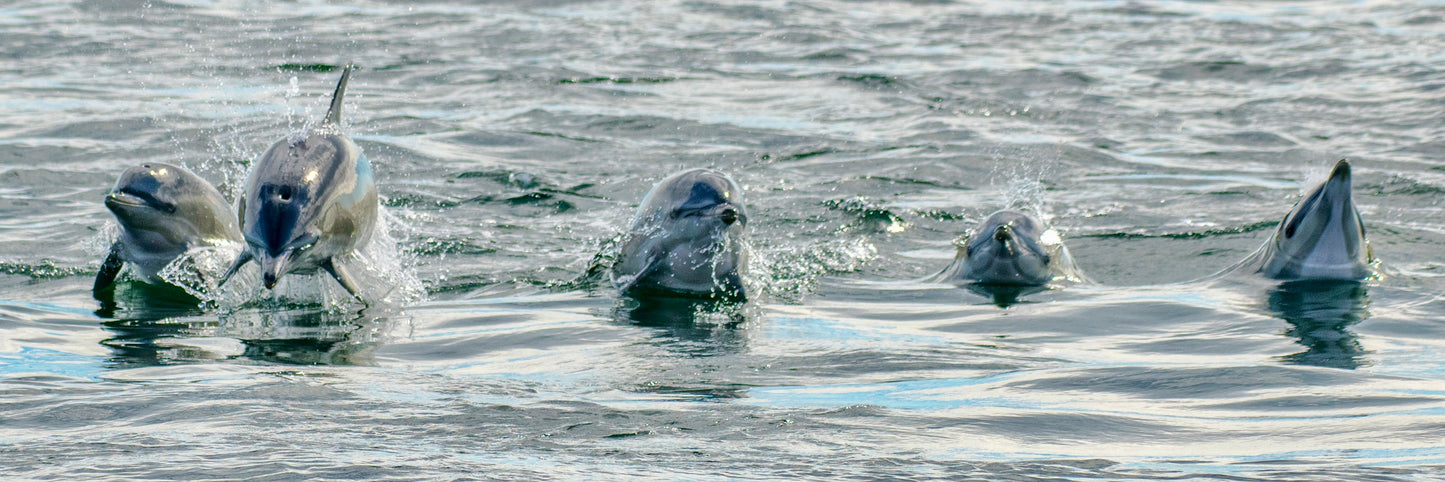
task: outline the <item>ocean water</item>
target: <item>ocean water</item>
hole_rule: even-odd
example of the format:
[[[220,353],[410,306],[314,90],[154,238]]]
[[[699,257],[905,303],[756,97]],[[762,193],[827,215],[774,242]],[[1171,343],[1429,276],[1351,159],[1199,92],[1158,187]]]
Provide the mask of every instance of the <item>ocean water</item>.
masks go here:
[[[1445,4],[1422,2],[958,2],[946,1],[298,2],[112,0],[0,4],[0,474],[5,479],[987,479],[1423,480],[1445,478],[1445,161]],[[323,115],[341,65],[355,62],[344,126],[373,162],[389,223],[377,285],[404,288],[392,303],[345,304],[328,278],[300,277],[247,303],[196,303],[177,290],[125,282],[105,305],[89,289],[115,225],[100,201],[123,169],[146,161],[187,165],[233,198],[261,150]],[[757,292],[745,306],[667,299],[628,299],[583,274],[623,229],[647,189],[667,174],[696,166],[727,171],[746,189]],[[1245,276],[1212,276],[1260,247],[1292,204],[1341,157],[1354,163],[1354,193],[1383,275],[1364,284],[1281,284]],[[1036,209],[1058,230],[1090,282],[1009,297],[923,281],[951,261],[954,239],[1006,205]]]

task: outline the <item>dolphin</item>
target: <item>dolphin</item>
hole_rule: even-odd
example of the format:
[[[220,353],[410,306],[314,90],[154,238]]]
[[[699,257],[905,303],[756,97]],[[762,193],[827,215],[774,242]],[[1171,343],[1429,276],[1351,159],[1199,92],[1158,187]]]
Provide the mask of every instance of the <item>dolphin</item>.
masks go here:
[[[959,245],[954,261],[938,275],[937,279],[948,282],[1011,286],[1043,286],[1058,277],[1077,278],[1072,262],[1057,232],[1047,227],[1036,216],[1016,210],[1002,210],[992,214]]]
[[[159,282],[158,272],[188,250],[199,246],[218,246],[242,241],[242,237],[229,205],[217,189],[194,173],[181,167],[162,163],[148,163],[125,170],[103,202],[121,224],[121,235],[112,245],[95,280],[93,291],[97,292],[112,285],[125,264],[129,264],[139,276],[149,282]]]
[[[742,191],[736,182],[721,172],[709,169],[693,169],[674,174],[662,180],[646,195],[621,245],[620,255],[611,272],[612,284],[624,293],[644,293],[653,292],[744,301],[746,297],[742,279],[747,270],[748,256],[745,245],[747,218]]]
[[[1352,201],[1351,190],[1351,170],[1348,160],[1342,159],[1336,163],[1328,179],[1317,186],[1286,215],[1276,231],[1266,243],[1241,264],[1252,268],[1257,266],[1257,272],[1269,278],[1284,280],[1363,280],[1374,275],[1373,256],[1360,215]]]
[[[353,66],[347,65],[336,88],[328,111],[321,124],[300,136],[279,140],[264,153],[251,172],[238,211],[246,246],[222,278],[222,285],[245,264],[254,260],[259,262],[264,286],[271,290],[286,273],[310,274],[320,269],[327,271],[353,296],[360,297],[359,285],[338,259],[363,247],[369,242],[379,214],[379,200],[370,163],[355,143],[341,131],[342,102]]]

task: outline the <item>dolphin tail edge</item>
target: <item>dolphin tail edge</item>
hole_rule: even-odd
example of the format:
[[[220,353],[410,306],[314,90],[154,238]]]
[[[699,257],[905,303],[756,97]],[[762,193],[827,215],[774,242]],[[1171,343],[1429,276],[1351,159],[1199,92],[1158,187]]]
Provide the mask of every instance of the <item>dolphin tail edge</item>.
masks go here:
[[[243,250],[237,257],[232,264],[217,282],[216,287],[218,288],[224,285],[240,268],[253,259],[253,256],[250,250]]]
[[[321,267],[333,276],[344,289],[356,299],[362,300],[360,293],[360,288],[351,275],[342,264],[338,262],[336,258],[332,257],[327,260]]]
[[[323,121],[323,125],[334,125],[339,127],[341,123],[343,101],[349,79],[354,69],[354,64],[348,63],[345,68],[334,92],[332,100],[327,113]]]

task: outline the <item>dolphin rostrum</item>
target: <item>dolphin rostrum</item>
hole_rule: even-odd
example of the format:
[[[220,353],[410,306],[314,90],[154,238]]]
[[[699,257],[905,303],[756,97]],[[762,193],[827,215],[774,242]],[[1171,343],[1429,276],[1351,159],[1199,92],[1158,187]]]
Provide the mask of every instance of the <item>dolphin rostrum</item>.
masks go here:
[[[339,259],[363,247],[369,242],[378,217],[379,202],[370,162],[355,143],[341,131],[342,102],[353,67],[348,65],[343,72],[326,115],[321,124],[300,137],[287,138],[274,143],[255,165],[249,177],[238,210],[246,247],[222,278],[222,284],[247,262],[254,260],[260,263],[263,285],[271,290],[286,273],[312,273],[319,269],[327,270],[351,295],[360,297],[360,288]]]
[[[683,295],[746,300],[742,277],[746,274],[748,259],[745,243],[747,219],[741,187],[723,173],[709,169],[692,169],[664,178],[646,195],[623,241],[619,258],[613,266],[611,276],[614,285],[625,293],[659,292]]]
[[[1328,179],[1315,188],[1286,215],[1276,231],[1264,245],[1241,264],[1248,267],[1257,267],[1257,271],[1267,277],[1284,280],[1363,280],[1374,275],[1373,258],[1361,218],[1352,200],[1351,189],[1351,171],[1349,161],[1342,159],[1336,163]]]
[[[99,291],[112,285],[125,264],[129,264],[135,273],[149,282],[158,282],[157,273],[189,249],[202,246],[219,246],[229,243],[239,243],[242,238],[229,205],[215,187],[192,172],[181,167],[162,163],[150,163],[126,169],[103,202],[120,223],[121,232],[102,265],[94,283],[93,291]]]
[[[1035,216],[1017,210],[1002,210],[992,214],[971,233],[958,247],[955,259],[937,278],[943,281],[958,283],[976,283],[990,285],[1033,286],[1045,285],[1057,277],[1076,278],[1075,268],[1057,232],[1047,227]]]

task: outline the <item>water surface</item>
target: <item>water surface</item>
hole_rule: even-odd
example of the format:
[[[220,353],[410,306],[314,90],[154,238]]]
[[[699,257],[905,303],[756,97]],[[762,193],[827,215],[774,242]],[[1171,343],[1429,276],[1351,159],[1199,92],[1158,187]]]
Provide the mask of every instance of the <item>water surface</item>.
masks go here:
[[[1417,480],[1445,471],[1445,305],[1442,274],[1445,109],[1445,8],[1432,2],[470,2],[263,3],[224,1],[18,2],[0,8],[0,313],[0,434],[8,477],[71,479],[173,478],[552,479],[647,477],[674,479],[1213,478],[1236,480]],[[329,279],[293,279],[285,296],[240,307],[197,307],[175,291],[128,283],[104,306],[88,292],[114,224],[99,200],[125,167],[149,161],[188,165],[234,197],[250,163],[272,142],[323,115],[341,64],[356,62],[344,125],[373,161],[403,272],[424,285],[424,300],[369,307],[317,303]],[[732,173],[747,193],[759,294],[745,307],[664,299],[630,300],[579,276],[626,223],[647,189],[670,172],[701,165]],[[1278,284],[1247,277],[1207,278],[1258,248],[1304,189],[1343,156],[1353,160],[1356,199],[1385,276],[1362,284]],[[1009,204],[1036,208],[1058,229],[1092,283],[1012,296],[918,282],[949,262],[953,239]]]

